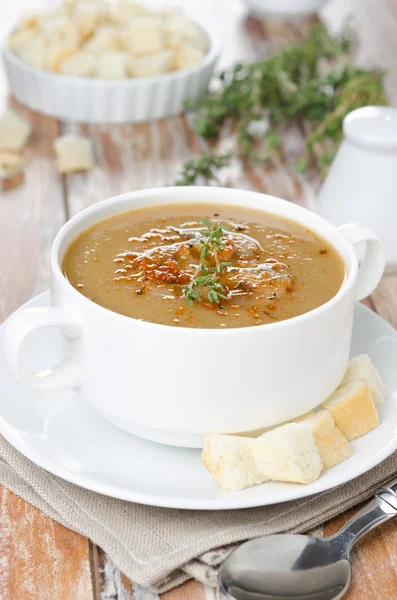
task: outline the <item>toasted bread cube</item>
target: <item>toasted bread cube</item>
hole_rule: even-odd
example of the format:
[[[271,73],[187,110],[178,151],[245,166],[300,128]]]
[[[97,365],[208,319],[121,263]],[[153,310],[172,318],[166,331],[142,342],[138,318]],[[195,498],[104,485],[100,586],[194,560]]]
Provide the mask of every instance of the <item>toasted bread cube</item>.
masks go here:
[[[252,440],[242,437],[217,434],[208,434],[205,438],[204,447],[202,453],[202,460],[204,464],[214,477],[220,486],[226,491],[236,491],[262,483],[267,480],[257,469],[254,462],[251,450],[251,446]]]
[[[62,4],[65,11],[72,12],[77,4],[78,4],[79,0],[62,0]]]
[[[153,13],[147,8],[140,3],[132,0],[120,0],[111,6],[111,16],[114,21],[119,24],[124,25],[132,19],[139,17],[148,17],[153,16]]]
[[[198,64],[202,59],[205,54],[203,51],[194,46],[188,42],[183,42],[175,51],[175,55],[173,65],[174,69],[178,70],[185,69],[189,68]]]
[[[30,42],[31,42],[36,35],[36,32],[32,29],[25,29],[16,31],[8,37],[8,46],[12,51],[17,52],[25,47]]]
[[[39,35],[35,37],[29,44],[19,51],[19,55],[22,60],[34,68],[41,70],[44,70],[46,67],[47,58],[48,44],[44,36]]]
[[[97,70],[96,74],[99,79],[123,79],[129,76],[131,68],[131,58],[126,52],[107,52],[99,57],[97,63]]]
[[[345,376],[341,384],[360,381],[368,386],[371,392],[373,400],[376,405],[382,405],[387,397],[387,389],[382,380],[380,375],[367,355],[360,355],[350,360]]]
[[[184,42],[189,42],[196,47],[204,52],[207,52],[209,47],[209,41],[207,37],[197,25],[182,15],[177,15],[169,19],[166,19],[164,23],[165,41],[166,46],[175,49],[179,47]]]
[[[91,54],[81,51],[75,53],[69,58],[61,62],[59,66],[59,72],[69,76],[84,77],[94,77],[97,73],[97,58]]]
[[[53,20],[49,21],[47,25],[42,29],[48,42],[52,45],[61,44],[65,44],[77,46],[80,40],[80,36],[76,25],[70,16],[66,15],[67,16],[61,16]]]
[[[128,51],[137,56],[142,55],[159,52],[163,48],[165,43],[162,22],[160,18],[146,17],[139,17],[130,20],[123,34],[123,42],[124,46]]]
[[[340,430],[336,427],[334,419],[330,412],[326,410],[321,410],[316,413],[312,412],[299,419],[300,422],[307,422],[311,427],[318,447],[324,470],[341,463],[352,455],[353,451],[345,437]]]
[[[155,54],[141,57],[134,57],[132,65],[132,75],[135,77],[150,77],[163,74],[171,70],[173,65],[174,52],[170,50],[166,49]]]
[[[17,30],[22,30],[29,29],[33,31],[37,31],[38,27],[38,14],[36,13],[27,13],[20,18],[17,24]]]
[[[30,123],[13,110],[8,108],[4,112],[0,119],[0,150],[21,151],[25,145],[32,131]]]
[[[379,417],[368,386],[363,383],[357,382],[352,382],[340,386],[321,406],[332,414],[337,427],[348,440],[353,440],[367,433],[379,425]]]
[[[68,135],[59,137],[54,141],[54,147],[57,158],[57,164],[59,172],[63,174],[81,171],[88,171],[92,169],[94,164],[91,142],[87,139],[79,136]]]
[[[104,14],[104,8],[101,3],[92,2],[86,1],[78,2],[73,9],[73,20],[76,25],[80,38],[85,40],[94,33],[95,29],[103,18]]]
[[[51,71],[55,72],[59,72],[61,63],[74,55],[77,51],[77,46],[69,45],[56,45],[54,46],[50,46],[47,51],[46,64],[46,68]]]
[[[83,46],[83,50],[92,54],[97,55],[109,51],[117,51],[121,49],[119,34],[116,28],[111,25],[100,25],[94,34]]]
[[[37,14],[37,24],[40,30],[47,29],[51,22],[55,21],[59,18],[68,17],[68,10],[66,6],[60,5],[61,6],[54,7],[50,9],[43,11]]]
[[[19,152],[15,152],[0,150],[0,179],[5,179],[16,176],[22,173],[25,165],[25,159]]]
[[[251,449],[256,467],[263,476],[271,480],[306,484],[311,483],[319,477],[323,467],[318,447],[311,427],[308,423],[301,422],[297,423],[288,423],[265,433],[256,440],[252,441]]]
[[[156,10],[156,15],[163,19],[168,19],[172,18],[176,16],[181,16],[182,13],[180,8],[176,6],[169,6],[171,7],[166,7]]]

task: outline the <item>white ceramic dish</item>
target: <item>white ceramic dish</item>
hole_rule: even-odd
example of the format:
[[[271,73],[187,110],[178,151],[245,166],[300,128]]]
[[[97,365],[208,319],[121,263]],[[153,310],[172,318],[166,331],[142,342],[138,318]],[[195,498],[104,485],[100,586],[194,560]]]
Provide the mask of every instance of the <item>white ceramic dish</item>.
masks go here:
[[[315,214],[292,203],[254,192],[210,187],[170,187],[129,193],[95,204],[70,220],[61,230],[54,241],[51,258],[52,279],[51,294],[53,307],[40,311],[22,310],[7,322],[3,343],[13,373],[26,387],[37,390],[76,388],[81,396],[90,402],[100,414],[121,428],[147,439],[179,446],[200,447],[207,432],[233,433],[267,427],[295,418],[318,405],[332,393],[342,378],[348,363],[355,300],[368,296],[377,284],[384,270],[384,249],[382,243],[372,232],[357,225],[347,225],[339,230]],[[289,320],[253,327],[229,329],[200,329],[166,326],[133,319],[108,310],[91,301],[74,289],[63,275],[60,264],[67,247],[76,235],[101,218],[139,206],[155,206],[177,203],[187,206],[195,202],[234,205],[267,211],[294,220],[328,240],[339,252],[346,265],[346,276],[339,291],[330,301],[314,310]],[[21,371],[20,358],[25,343],[34,332],[55,326],[64,334],[65,360],[54,368],[41,373],[27,374]],[[203,394],[201,386],[194,384],[202,378],[203,347],[209,346],[217,368],[207,367],[205,374],[206,387],[212,392]],[[354,244],[367,240],[366,258],[359,270]],[[169,387],[173,391],[164,398],[164,391]]]
[[[353,221],[359,218],[360,222],[369,225],[384,241],[386,249],[387,271],[397,273],[397,237],[396,233],[397,215],[397,108],[381,106],[366,106],[350,112],[343,121],[344,139],[317,197],[316,212],[337,226],[345,222]]]
[[[315,14],[329,0],[242,0],[254,14],[259,17],[292,18],[301,18],[311,14]]]
[[[106,80],[67,76],[38,70],[25,63],[14,52],[3,46],[3,57],[11,94],[20,102],[31,109],[65,121],[88,123],[135,123],[170,117],[182,113],[185,109],[185,102],[195,100],[206,92],[217,60],[220,53],[220,44],[216,36],[206,30],[210,43],[210,49],[199,65],[184,70],[176,71],[159,76],[147,78],[136,78],[116,80]]]
[[[349,481],[375,466],[397,449],[397,332],[369,309],[358,304],[355,313],[352,343],[352,355],[368,353],[381,374],[388,388],[389,396],[380,411],[381,423],[378,428],[352,443],[355,454],[345,462],[328,470],[314,483],[306,486],[295,484],[269,483],[235,493],[222,492],[201,462],[199,450],[177,448],[146,441],[123,432],[105,421],[85,402],[72,392],[34,392],[26,390],[13,378],[0,352],[0,432],[8,441],[33,462],[62,478],[88,489],[107,495],[135,502],[172,508],[193,509],[237,509],[288,501],[321,492]],[[35,370],[56,362],[64,350],[62,337],[54,330],[47,329],[39,338],[33,336],[25,349],[23,361]],[[26,306],[38,308],[50,306],[50,296],[47,292],[30,301]]]

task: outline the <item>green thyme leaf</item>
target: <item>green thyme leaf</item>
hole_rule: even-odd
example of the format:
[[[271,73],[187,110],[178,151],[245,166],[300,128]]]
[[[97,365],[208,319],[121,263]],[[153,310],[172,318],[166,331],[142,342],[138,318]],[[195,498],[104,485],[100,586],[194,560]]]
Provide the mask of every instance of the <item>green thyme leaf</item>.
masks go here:
[[[208,219],[204,218],[202,218],[202,221],[204,224],[210,231],[213,230],[213,225]]]

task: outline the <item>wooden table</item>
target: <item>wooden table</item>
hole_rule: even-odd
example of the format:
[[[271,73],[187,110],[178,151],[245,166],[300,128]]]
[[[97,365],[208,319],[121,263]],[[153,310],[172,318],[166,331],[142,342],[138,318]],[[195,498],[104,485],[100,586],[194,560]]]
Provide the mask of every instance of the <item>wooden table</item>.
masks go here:
[[[83,132],[93,141],[97,165],[91,173],[59,177],[56,170],[52,144],[58,134],[79,129],[28,111],[11,100],[18,110],[29,117],[35,129],[27,150],[29,160],[23,185],[0,194],[0,317],[5,318],[22,303],[49,286],[49,249],[56,232],[69,217],[98,200],[130,190],[173,183],[184,159],[206,150],[206,144],[194,135],[185,117],[145,125],[105,127],[82,127]],[[84,600],[137,599],[142,597],[107,559],[99,548],[86,539],[64,528],[7,490],[3,488],[0,492],[1,503],[0,542],[0,599],[5,600]],[[387,86],[392,102],[397,103],[397,0],[333,0],[323,14],[331,27],[335,27],[352,12],[361,43],[358,57],[361,62],[375,64],[388,70]],[[259,23],[251,18],[242,18],[242,9],[237,0],[188,0],[190,12],[217,22],[226,41],[223,65],[239,58],[249,60],[271,51],[279,37],[294,40],[302,35],[304,25],[279,26]],[[370,534],[353,552],[353,583],[347,597],[351,600],[388,600],[397,594],[397,523],[391,523]],[[316,189],[294,173],[289,161],[294,144],[287,138],[285,160],[276,171],[234,168],[227,174],[227,183],[236,187],[260,190],[308,205],[313,199]],[[367,303],[397,328],[397,275],[385,277]],[[217,594],[194,581],[164,595],[161,600],[215,600]],[[323,534],[331,534],[350,516],[345,514],[325,526]],[[231,143],[226,132],[218,147],[223,150]]]

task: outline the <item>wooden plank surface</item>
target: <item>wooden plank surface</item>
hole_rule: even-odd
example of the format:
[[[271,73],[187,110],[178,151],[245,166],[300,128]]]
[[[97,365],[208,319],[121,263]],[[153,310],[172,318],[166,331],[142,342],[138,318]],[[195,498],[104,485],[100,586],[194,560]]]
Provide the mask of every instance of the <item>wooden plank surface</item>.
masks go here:
[[[7,250],[0,253],[0,318],[3,319],[34,294],[38,293],[49,287],[49,266],[48,253],[55,235],[65,220],[64,199],[61,184],[52,157],[52,141],[59,133],[59,125],[55,120],[33,114],[14,102],[13,106],[23,115],[28,115],[33,128],[33,133],[26,149],[27,161],[24,184],[1,194],[0,211],[0,232],[2,248]]]
[[[161,600],[217,600],[217,595],[216,591],[208,588],[206,589],[199,583],[196,581],[191,581],[186,584],[176,589],[166,593],[161,596]]]
[[[54,120],[31,113],[14,102],[14,108],[29,118],[34,130],[26,151],[28,160],[24,184],[0,195],[0,321],[32,296],[48,288],[50,280],[49,253],[53,238],[65,220],[65,206],[63,190],[53,159],[52,142],[59,132],[59,124]],[[58,524],[27,503],[3,488],[0,492],[0,599],[31,600],[67,600],[71,599],[92,600],[91,570],[88,541]]]
[[[170,184],[174,181],[184,160],[207,149],[207,144],[194,135],[186,117],[137,126],[83,127],[82,132],[92,139],[97,162],[95,169],[87,175],[77,174],[62,179],[57,176],[51,144],[58,132],[80,131],[79,127],[64,124],[30,113],[35,132],[28,147],[29,161],[24,185],[0,195],[0,318],[4,318],[32,295],[46,288],[49,282],[48,251],[54,235],[66,218],[97,201],[129,190]],[[101,550],[76,534],[68,531],[4,489],[1,494],[0,558],[0,599],[74,599],[78,600],[139,599],[141,594],[108,560]],[[306,24],[283,25],[246,18],[238,0],[185,0],[190,13],[204,21],[217,23],[226,43],[222,67],[236,60],[251,60],[269,53],[287,40],[293,41],[304,36]],[[332,0],[324,11],[324,17],[332,29],[348,18],[352,20],[361,40],[358,60],[391,70],[386,82],[392,100],[397,104],[397,69],[395,65],[397,46],[397,0]],[[391,523],[367,537],[353,554],[353,577],[351,589],[346,597],[350,600],[387,600],[397,594],[397,526]],[[292,159],[299,149],[299,135],[291,131],[284,141],[285,155],[276,170],[245,169],[236,164],[227,170],[222,184],[249,189],[256,189],[312,206],[316,189],[292,172]],[[371,298],[372,306],[397,328],[397,276],[387,276]],[[216,600],[218,594],[196,582],[190,582],[162,596],[162,600]],[[348,516],[344,515],[325,526],[324,534],[335,532]],[[231,132],[226,129],[218,148],[223,151],[231,145]]]
[[[72,600],[92,600],[91,571],[87,539],[67,529],[47,517],[37,509],[4,488],[0,488],[1,523],[0,528],[0,599],[5,600]]]

